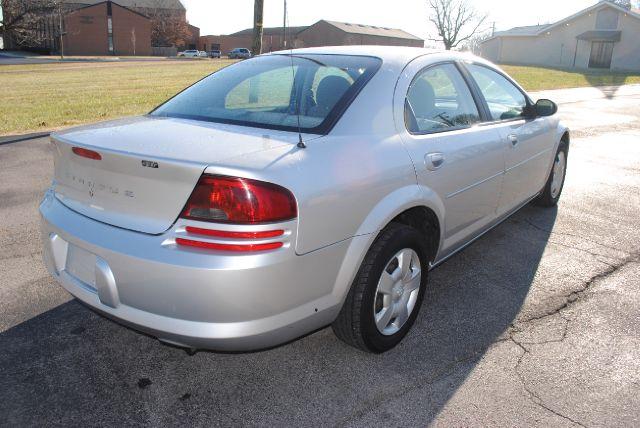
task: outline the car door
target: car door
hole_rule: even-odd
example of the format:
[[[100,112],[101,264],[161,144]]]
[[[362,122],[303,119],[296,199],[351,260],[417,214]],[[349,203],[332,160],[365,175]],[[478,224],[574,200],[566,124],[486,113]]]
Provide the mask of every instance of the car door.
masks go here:
[[[526,94],[502,73],[485,65],[469,63],[465,64],[487,106],[491,124],[501,133],[505,155],[505,177],[498,209],[498,216],[508,212],[523,204],[543,188],[553,152],[553,131],[547,118],[525,118],[525,111],[531,102]]]
[[[400,132],[415,166],[419,183],[437,194],[444,205],[444,240],[440,251],[443,257],[478,233],[494,219],[504,170],[504,151],[500,134],[494,128],[480,126],[482,110],[478,99],[474,97],[458,66],[453,61],[424,66],[426,61],[412,63],[406,70],[395,92],[404,99],[396,100],[396,106],[404,102],[404,120]]]

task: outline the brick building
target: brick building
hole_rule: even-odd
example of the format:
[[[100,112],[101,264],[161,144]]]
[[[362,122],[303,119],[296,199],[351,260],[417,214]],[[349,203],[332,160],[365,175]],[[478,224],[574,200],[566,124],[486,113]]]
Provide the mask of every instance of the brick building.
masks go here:
[[[199,28],[188,24],[186,20],[186,10],[180,0],[62,0],[62,20],[56,11],[43,12],[33,27],[37,37],[25,43],[19,42],[9,34],[5,43],[6,49],[22,49],[48,53],[57,53],[60,49],[59,43],[60,21],[63,22],[63,40],[65,53],[72,55],[152,55],[152,46],[172,46],[170,42],[159,40],[156,33],[156,41],[153,36],[154,25],[162,25],[170,21],[177,21],[187,28],[188,36],[178,48],[195,48],[199,39]],[[3,10],[4,16],[21,13],[4,6]],[[40,0],[25,0],[27,5],[29,1],[37,2]],[[21,3],[12,3],[19,7]]]
[[[379,45],[424,47],[424,40],[402,30],[383,27],[338,22],[334,21],[321,20],[310,26],[287,27],[286,44],[284,42],[283,31],[282,27],[264,28],[263,33],[263,52],[268,52],[288,48],[347,45]],[[234,48],[251,48],[253,29],[246,29],[229,35],[213,36],[215,35],[201,36],[197,49],[206,50],[218,49],[225,53]]]
[[[184,49],[195,49],[197,45],[200,34],[199,28],[189,24],[186,19],[186,9],[180,0],[114,0],[120,5],[150,18],[153,26],[155,22],[161,23],[171,20],[175,20],[179,21],[187,26],[189,34],[184,43],[177,47]],[[104,0],[64,0],[69,7],[76,7],[89,5],[99,3]],[[164,40],[152,40],[152,46],[170,46],[171,42]]]
[[[66,55],[151,55],[151,24],[149,18],[139,13],[111,1],[105,1],[94,5],[82,7],[67,14],[64,18],[64,23],[66,31],[63,39]]]

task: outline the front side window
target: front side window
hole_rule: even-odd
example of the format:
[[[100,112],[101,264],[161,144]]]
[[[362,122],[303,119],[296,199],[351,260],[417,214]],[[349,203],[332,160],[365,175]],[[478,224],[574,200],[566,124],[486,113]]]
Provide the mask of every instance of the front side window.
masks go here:
[[[426,133],[437,132],[468,127],[480,121],[479,113],[468,86],[457,69],[453,64],[444,64],[429,68],[419,73],[414,79],[409,89],[405,105],[405,120],[407,128],[411,133]]]
[[[294,131],[298,129],[298,118],[302,132],[325,133],[352,97],[370,78],[379,68],[381,62],[378,58],[340,55],[267,55],[258,57],[229,66],[209,76],[190,87],[153,111],[151,115],[183,118]]]
[[[473,64],[467,64],[467,68],[479,87],[488,105],[491,116],[494,121],[509,120],[522,117],[527,104],[526,96],[514,85],[506,78],[500,74],[486,67]]]

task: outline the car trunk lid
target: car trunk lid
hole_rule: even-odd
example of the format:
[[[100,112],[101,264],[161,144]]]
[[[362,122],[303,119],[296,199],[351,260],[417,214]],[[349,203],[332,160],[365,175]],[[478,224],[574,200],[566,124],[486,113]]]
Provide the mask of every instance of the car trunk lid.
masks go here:
[[[78,128],[53,134],[55,174],[53,187],[57,198],[68,207],[93,219],[119,227],[151,234],[159,234],[170,228],[179,215],[202,173],[209,165],[224,164],[224,159],[237,158],[285,144],[294,145],[297,136],[278,132],[275,138],[267,135],[270,131],[237,127],[179,119],[139,117]]]

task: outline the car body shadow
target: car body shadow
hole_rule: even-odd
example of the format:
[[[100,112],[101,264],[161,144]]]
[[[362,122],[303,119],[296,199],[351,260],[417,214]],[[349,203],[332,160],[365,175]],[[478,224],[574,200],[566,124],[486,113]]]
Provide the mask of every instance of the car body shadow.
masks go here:
[[[280,347],[261,352],[238,354],[202,352],[192,356],[107,320],[75,301],[71,301],[0,333],[0,413],[8,425],[112,425],[135,424],[168,425],[337,425],[406,424],[405,416],[423,425],[433,420],[464,382],[491,346],[504,338],[505,333],[517,318],[533,283],[557,215],[556,209],[543,209],[527,206],[477,242],[432,271],[424,303],[414,328],[396,349],[381,355],[370,355],[345,346],[327,329]]]

